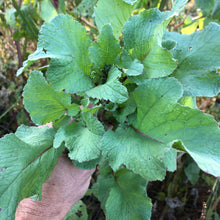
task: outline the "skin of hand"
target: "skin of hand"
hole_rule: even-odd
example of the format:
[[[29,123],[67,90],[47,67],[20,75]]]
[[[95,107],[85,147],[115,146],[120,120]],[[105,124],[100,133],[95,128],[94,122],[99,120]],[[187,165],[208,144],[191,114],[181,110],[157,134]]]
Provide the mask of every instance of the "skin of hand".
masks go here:
[[[19,204],[16,211],[15,220],[62,220],[74,204],[80,200],[86,192],[89,186],[91,176],[95,169],[89,170],[84,170],[76,168],[70,160],[66,156],[62,155],[59,159],[51,175],[47,181],[43,184],[42,189],[42,201],[34,201],[29,198],[22,200]]]
[[[86,192],[89,186],[92,173],[96,170],[95,169],[89,170],[84,170],[76,168],[73,164],[71,160],[64,155],[63,155],[58,158],[57,163],[49,178],[42,186],[42,201],[34,201],[29,198],[23,199],[18,205],[15,216],[15,220],[62,220],[74,204],[80,200]]]

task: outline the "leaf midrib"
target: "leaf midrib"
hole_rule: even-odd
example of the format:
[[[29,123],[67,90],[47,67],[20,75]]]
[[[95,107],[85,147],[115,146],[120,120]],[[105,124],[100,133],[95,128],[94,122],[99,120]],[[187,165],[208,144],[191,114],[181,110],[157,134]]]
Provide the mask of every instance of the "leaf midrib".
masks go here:
[[[28,169],[30,165],[40,157],[46,152],[50,150],[53,146],[51,146],[49,147],[42,152],[38,155],[31,161],[29,162],[27,166],[22,169],[11,182],[8,186],[4,191],[1,196],[2,197],[7,191],[11,186],[12,185],[13,185],[16,180],[20,177],[21,173],[22,173],[27,169]]]

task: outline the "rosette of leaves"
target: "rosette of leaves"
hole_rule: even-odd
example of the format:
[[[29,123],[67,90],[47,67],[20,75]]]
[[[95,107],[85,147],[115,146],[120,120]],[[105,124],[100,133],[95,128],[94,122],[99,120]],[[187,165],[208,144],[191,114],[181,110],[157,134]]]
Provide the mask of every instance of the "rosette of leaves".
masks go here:
[[[18,71],[18,75],[38,59],[50,58],[50,63],[46,72],[35,71],[31,73],[23,93],[24,105],[32,120],[37,126],[53,121],[53,128],[19,127],[16,133],[7,135],[0,140],[0,154],[1,162],[0,173],[1,181],[0,214],[1,218],[13,219],[14,214],[17,203],[23,198],[35,194],[39,194],[42,183],[47,179],[60,153],[66,148],[69,157],[75,165],[81,168],[90,169],[99,164],[100,174],[97,182],[93,188],[95,194],[101,202],[106,215],[110,219],[150,219],[151,213],[151,202],[146,193],[146,181],[163,180],[167,171],[175,171],[178,146],[176,142],[182,143],[181,150],[187,152],[195,161],[200,169],[215,176],[220,176],[220,131],[216,122],[210,115],[205,114],[192,105],[185,104],[185,100],[194,98],[198,96],[215,96],[220,90],[220,79],[218,70],[220,66],[220,26],[215,23],[209,24],[204,30],[195,32],[191,35],[182,35],[165,31],[171,19],[183,9],[187,1],[176,0],[171,11],[161,12],[156,8],[142,11],[137,15],[131,17],[132,11],[136,8],[138,1],[111,0],[111,1],[99,0],[95,8],[95,18],[99,33],[97,40],[92,41],[84,27],[68,15],[59,15],[41,27],[39,38],[38,47],[35,53],[30,55],[23,68]],[[32,180],[26,179],[34,172],[36,177]],[[70,125],[71,116],[74,120]],[[12,191],[14,196],[12,201],[11,197]]]

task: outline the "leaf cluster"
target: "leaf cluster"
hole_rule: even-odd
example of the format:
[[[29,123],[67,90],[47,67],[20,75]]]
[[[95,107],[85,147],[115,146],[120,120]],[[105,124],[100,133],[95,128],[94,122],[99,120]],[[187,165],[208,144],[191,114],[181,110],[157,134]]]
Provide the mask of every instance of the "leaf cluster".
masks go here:
[[[191,101],[197,96],[215,96],[220,90],[220,79],[219,75],[220,61],[220,26],[215,23],[211,23],[201,31],[186,35],[166,31],[167,25],[185,6],[187,0],[176,0],[171,11],[162,12],[156,8],[142,11],[136,15],[130,16],[140,2],[136,0],[114,0],[110,1],[98,0],[94,12],[96,24],[100,33],[96,40],[92,41],[85,28],[78,22],[68,15],[59,15],[41,27],[37,50],[24,62],[24,66],[18,71],[18,76],[37,60],[46,58],[51,60],[46,72],[32,71],[23,92],[24,105],[35,125],[43,125],[49,122],[53,122],[53,128],[19,127],[16,133],[7,135],[0,140],[1,169],[0,176],[4,181],[0,188],[1,192],[0,203],[0,214],[1,218],[13,219],[14,212],[18,201],[27,196],[40,193],[40,187],[49,175],[58,157],[65,147],[68,151],[68,155],[75,165],[81,168],[90,169],[99,164],[100,172],[98,180],[93,189],[109,219],[150,219],[151,213],[151,202],[146,193],[146,181],[163,180],[167,171],[176,171],[176,151],[180,149],[190,154],[202,170],[216,176],[220,176],[220,131],[216,122],[212,117],[200,111],[192,104],[186,104],[186,96]],[[25,184],[27,177],[31,172],[35,172],[35,178]],[[16,196],[13,200],[13,204],[9,204],[12,189]],[[181,141],[181,148],[173,143]],[[42,175],[42,168],[48,171]],[[46,162],[41,158],[47,157]],[[50,169],[46,169],[50,165]]]

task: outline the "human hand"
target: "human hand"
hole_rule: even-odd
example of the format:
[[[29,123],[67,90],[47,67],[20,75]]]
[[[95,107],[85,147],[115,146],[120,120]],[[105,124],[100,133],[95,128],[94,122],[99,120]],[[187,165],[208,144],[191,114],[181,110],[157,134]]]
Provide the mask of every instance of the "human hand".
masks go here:
[[[76,168],[68,157],[63,155],[57,159],[58,161],[51,175],[47,181],[43,184],[42,189],[42,201],[34,201],[29,198],[23,199],[19,204],[16,211],[15,220],[62,220],[74,204],[80,200],[86,192],[89,186],[91,176],[95,169],[89,170],[84,170]]]
[[[16,211],[15,220],[62,220],[74,204],[80,200],[86,192],[88,188],[90,182],[91,176],[95,169],[89,170],[84,170],[76,168],[71,161],[66,157],[63,154],[58,160],[57,164],[51,175],[47,181],[43,184],[42,189],[42,201],[34,201],[29,198],[22,200],[19,204]]]

